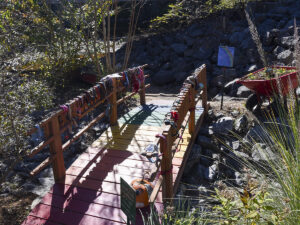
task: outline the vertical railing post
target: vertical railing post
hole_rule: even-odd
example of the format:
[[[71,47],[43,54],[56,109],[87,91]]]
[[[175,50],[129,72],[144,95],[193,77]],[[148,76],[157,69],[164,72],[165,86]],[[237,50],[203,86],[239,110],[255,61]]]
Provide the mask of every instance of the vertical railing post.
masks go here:
[[[140,86],[140,93],[139,91],[140,99],[140,103],[141,105],[145,105],[146,104],[145,93],[145,84],[143,80]]]
[[[201,72],[201,83],[205,86],[203,87],[202,100],[202,106],[204,109],[204,110],[206,114],[208,110],[207,103],[207,87],[206,72],[206,67],[205,65]]]
[[[58,116],[54,116],[56,117],[53,117],[49,124],[48,129],[45,130],[45,135],[49,137],[50,136],[52,135],[54,139],[53,138],[53,142],[49,145],[50,147],[50,151],[51,157],[55,158],[54,159],[52,163],[53,172],[54,176],[55,182],[57,182],[63,179],[64,179],[66,170],[65,168],[63,154],[61,137]]]
[[[164,177],[163,182],[163,202],[166,203],[171,202],[173,195],[173,183],[172,164],[172,159],[171,148],[172,146],[170,138],[169,132],[164,131],[162,135],[166,138],[161,138],[160,141],[161,151],[162,153],[161,172]]]
[[[110,125],[115,125],[117,122],[117,83],[116,78],[112,78],[112,83],[113,87],[112,94],[109,99],[110,104],[111,108],[110,113]]]
[[[192,86],[190,89],[189,95],[190,93],[189,109],[190,113],[189,124],[188,129],[189,127],[189,133],[192,134],[194,133],[195,129],[195,106],[196,108],[195,101],[195,90]]]

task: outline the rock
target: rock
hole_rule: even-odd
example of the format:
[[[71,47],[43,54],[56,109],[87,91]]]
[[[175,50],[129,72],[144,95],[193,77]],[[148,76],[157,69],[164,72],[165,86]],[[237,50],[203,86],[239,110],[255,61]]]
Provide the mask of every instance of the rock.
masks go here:
[[[238,110],[235,110],[230,113],[232,116],[236,118],[240,113]]]
[[[176,53],[181,55],[182,54],[183,56],[185,49],[186,51],[187,47],[185,44],[179,43],[174,43],[176,44],[172,44],[171,47]]]
[[[229,95],[235,97],[238,89],[241,85],[242,84],[237,84],[239,83],[235,82],[239,80],[239,78],[237,78],[231,81],[226,84],[225,83],[224,89],[224,93]]]
[[[259,125],[255,125],[254,127],[249,130],[244,138],[245,141],[248,142],[252,143],[257,142],[265,142],[270,140],[268,135],[266,131]]]
[[[176,81],[180,83],[184,81],[188,76],[188,73],[184,72],[180,72],[176,73]]]
[[[288,50],[286,50],[282,52],[278,55],[277,54],[277,59],[281,62],[282,62],[287,65],[291,64],[291,63],[293,59],[293,55],[292,51]]]
[[[209,180],[209,168],[204,166],[204,165],[199,164],[195,167],[195,171],[194,169],[193,174],[195,174],[195,178],[196,177],[200,180]]]
[[[296,90],[297,97],[298,96],[300,96],[300,90],[299,86]]]
[[[214,87],[222,87],[223,84],[224,86],[225,80],[224,75],[220,75],[214,78],[210,81],[210,85]]]
[[[196,143],[200,145],[201,145],[202,148],[210,149],[214,151],[215,152],[219,152],[219,150],[217,146],[211,141],[211,139],[205,136],[199,135],[197,138]]]
[[[193,45],[194,41],[194,39],[188,36],[186,36],[185,35],[184,40],[187,46],[189,46],[189,47]]]
[[[256,162],[267,163],[269,161],[273,161],[277,159],[276,155],[272,152],[271,148],[266,145],[266,144],[261,143],[257,143],[253,146],[252,151],[252,159]]]
[[[237,171],[234,172],[235,180],[236,185],[241,186],[243,185],[243,181],[241,173],[240,173]]]
[[[184,57],[189,57],[193,56],[193,55],[195,51],[194,49],[186,49],[184,52]]]
[[[203,165],[208,167],[212,165],[213,161],[214,161],[212,157],[212,150],[208,149],[204,149],[202,152],[202,155],[200,157],[200,163]]]
[[[168,84],[174,81],[175,81],[175,77],[173,72],[168,70],[161,70],[153,76],[152,79],[153,82],[158,85],[163,85]]]
[[[294,37],[292,36],[288,36],[286,37],[282,37],[280,40],[281,45],[284,47],[292,47],[294,44]]]
[[[232,151],[238,151],[239,150],[241,146],[239,141],[226,141],[226,143],[229,147],[231,152]]]
[[[238,46],[243,40],[243,33],[239,32],[236,32],[232,34],[229,41],[230,41],[230,43],[234,46]]]
[[[172,64],[170,62],[166,62],[162,67],[161,69],[164,70],[168,70],[172,69]]]
[[[234,130],[239,133],[244,133],[246,130],[248,125],[248,121],[246,116],[244,115],[241,116],[234,121]]]
[[[217,160],[214,164],[209,167],[208,176],[206,178],[207,180],[212,181],[216,179],[218,174],[218,169],[219,169]]]
[[[277,56],[279,54],[285,50],[283,47],[279,46],[275,47],[275,49],[273,50],[273,54]]]
[[[198,24],[194,24],[190,27],[189,27],[187,31],[189,36],[193,38],[198,37],[202,35],[205,35],[206,34],[205,31],[206,30],[205,27],[201,26],[203,25]]]
[[[191,159],[195,159],[200,160],[200,159],[202,155],[202,149],[201,145],[195,144],[194,144],[192,148],[191,152],[189,156],[189,160]]]
[[[200,47],[199,49],[194,52],[193,57],[197,59],[202,60],[209,59],[213,52],[213,49],[208,47]]]
[[[237,91],[237,97],[241,97],[246,98],[251,94],[252,94],[252,91],[248,88],[244,86],[240,86]]]
[[[225,135],[228,134],[229,131],[232,131],[233,125],[233,121],[232,117],[223,117],[219,119],[218,118],[217,122],[212,125],[212,128],[213,132],[218,133],[216,134],[221,134]]]

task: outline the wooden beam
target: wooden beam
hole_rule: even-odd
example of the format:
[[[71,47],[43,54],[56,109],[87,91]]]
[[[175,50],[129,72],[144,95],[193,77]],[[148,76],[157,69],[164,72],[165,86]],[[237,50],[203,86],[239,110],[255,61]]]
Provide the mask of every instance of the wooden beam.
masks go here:
[[[132,97],[141,91],[141,89],[136,93],[134,93],[134,92],[126,96],[125,96],[117,101],[117,105],[121,104],[122,103],[128,99]],[[145,89],[149,88],[149,87],[152,85],[149,84],[145,85]]]
[[[35,176],[48,166],[54,161],[54,157],[56,156],[52,157],[49,157],[46,159],[34,169],[30,172],[31,177],[32,176]]]
[[[163,177],[164,176],[160,175],[156,183],[151,195],[149,199],[149,203],[154,203],[156,199],[160,189],[163,182]]]
[[[112,94],[109,99],[111,109],[110,107],[110,125],[115,125],[117,122],[117,83],[116,78],[112,78],[112,86],[113,86],[112,90]]]
[[[42,149],[48,145],[54,140],[53,136],[51,136],[51,137],[47,139],[48,140],[42,142],[37,146],[30,151],[31,152],[27,154],[27,157],[31,157],[30,158],[39,153]]]
[[[54,157],[53,164],[52,164],[55,181],[57,182],[61,180],[65,177],[65,168],[63,154],[62,147],[62,143],[59,125],[58,117],[54,117],[51,121],[51,128],[50,130],[52,135],[54,139],[52,143],[50,145],[50,152],[53,157]]]
[[[75,141],[81,136],[90,128],[97,122],[102,119],[105,115],[105,113],[102,113],[95,118],[86,126],[82,129],[69,140],[65,143],[63,144],[62,149],[64,151]]]

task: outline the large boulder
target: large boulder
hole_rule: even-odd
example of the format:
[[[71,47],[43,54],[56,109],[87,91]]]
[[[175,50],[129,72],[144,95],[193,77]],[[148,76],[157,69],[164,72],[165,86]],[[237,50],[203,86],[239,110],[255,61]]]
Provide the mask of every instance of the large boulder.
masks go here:
[[[217,146],[213,143],[211,139],[205,136],[201,135],[199,135],[196,140],[196,142],[199,146],[200,144],[202,148],[209,149],[213,150],[215,152],[219,152],[219,150]]]
[[[281,62],[282,62],[287,65],[291,64],[293,60],[293,52],[290,50],[286,50],[282,52],[277,55],[277,59]]]
[[[232,131],[233,127],[233,118],[231,117],[223,117],[221,118],[220,118],[213,124],[211,128],[212,128],[213,132],[217,134],[221,134],[225,135],[229,133],[228,132]]]
[[[194,24],[188,28],[187,32],[190,37],[194,38],[205,35],[206,34],[205,30],[206,32],[206,28],[199,24]]]
[[[230,42],[233,46],[237,46],[243,41],[244,35],[242,32],[236,32],[232,34],[229,41],[230,41]]]
[[[240,86],[237,91],[237,96],[239,97],[246,98],[253,93],[252,92],[249,88],[248,88],[244,86]]]
[[[280,42],[283,47],[287,47],[288,48],[293,47],[294,43],[294,37],[292,36],[285,36],[287,37],[282,37],[280,40]]]
[[[276,156],[272,151],[270,147],[269,148],[266,144],[260,143],[256,143],[252,148],[252,159],[256,162],[263,163],[267,163],[268,161],[272,161],[276,160],[277,157]]]
[[[193,57],[199,60],[202,60],[209,59],[213,52],[213,49],[208,46],[206,47],[201,47],[198,49],[196,49],[193,55]]]
[[[240,79],[238,78],[236,79],[235,79],[231,81],[226,84],[225,83],[224,90],[225,94],[227,94],[231,96],[236,96],[236,95],[238,88],[242,85],[235,82]]]
[[[174,81],[175,81],[175,77],[173,72],[169,70],[161,70],[153,76],[152,79],[153,82],[158,85],[163,85],[171,83]]]
[[[183,55],[185,51],[187,48],[188,47],[184,44],[182,43],[174,43],[176,44],[172,44],[171,47],[177,54]]]
[[[234,121],[234,130],[239,133],[244,133],[246,130],[248,125],[248,121],[246,116],[244,115],[241,116]]]

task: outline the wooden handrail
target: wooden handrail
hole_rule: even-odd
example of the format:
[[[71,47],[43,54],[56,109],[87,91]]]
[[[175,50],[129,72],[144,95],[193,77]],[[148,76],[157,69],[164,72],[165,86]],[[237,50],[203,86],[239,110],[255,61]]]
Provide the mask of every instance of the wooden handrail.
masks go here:
[[[175,142],[176,145],[176,139],[178,138],[172,136],[175,128],[168,125],[167,127],[166,125],[162,134],[165,138],[160,138],[160,151],[162,154],[162,160],[160,165],[162,173],[159,178],[149,199],[152,204],[155,200],[160,188],[163,184],[163,198],[164,204],[172,200],[173,194],[173,177],[171,172],[172,170],[172,158],[175,156],[172,153],[172,147]],[[178,117],[176,123],[177,127],[181,127],[184,121],[189,122],[189,132],[192,136],[193,141],[195,138],[195,133],[198,129],[198,126],[195,127],[195,108],[199,98],[195,101],[196,95],[195,87],[188,81],[188,77],[176,100],[177,105],[173,104],[172,109],[178,113]],[[203,84],[203,89],[200,96],[202,100],[202,105],[204,109],[204,115],[207,111],[207,95],[206,72],[206,66],[202,65],[201,67],[197,69],[194,75],[191,79],[196,79],[196,84],[201,83]],[[199,125],[199,119],[196,124]],[[201,119],[204,117],[200,117]]]
[[[76,97],[67,103],[68,106],[72,113],[70,115],[66,113],[61,109],[54,112],[47,118],[40,122],[39,125],[44,131],[46,140],[42,142],[37,146],[30,151],[27,155],[28,157],[32,157],[37,154],[47,146],[50,145],[51,156],[45,160],[30,173],[31,175],[35,175],[50,164],[53,164],[54,175],[57,182],[59,180],[64,176],[65,172],[64,163],[62,153],[64,151],[75,141],[81,136],[96,123],[104,117],[106,113],[102,113],[92,120],[88,125],[83,128],[71,138],[71,139],[64,143],[62,143],[60,135],[66,131],[69,127],[73,125],[73,120],[67,117],[69,116],[74,117],[75,115],[77,119],[81,119],[100,105],[106,101],[109,100],[112,105],[110,119],[111,124],[115,123],[117,118],[117,106],[125,100],[135,95],[136,94],[140,94],[141,98],[145,98],[145,89],[151,85],[146,85],[142,84],[138,92],[129,94],[121,99],[117,100],[117,93],[124,91],[125,87],[119,82],[116,81],[116,78],[111,77],[113,81],[113,88],[112,92],[107,95],[104,99],[94,101],[92,105],[87,107],[85,106],[80,107],[85,110],[78,115],[76,106],[77,107],[79,99],[86,97],[86,93]],[[27,133],[30,135],[38,130],[34,128]],[[143,68],[147,66],[146,64],[139,67]],[[145,75],[145,79],[149,77],[149,75]],[[96,85],[92,88],[95,89]],[[121,86],[117,85],[121,84]]]

